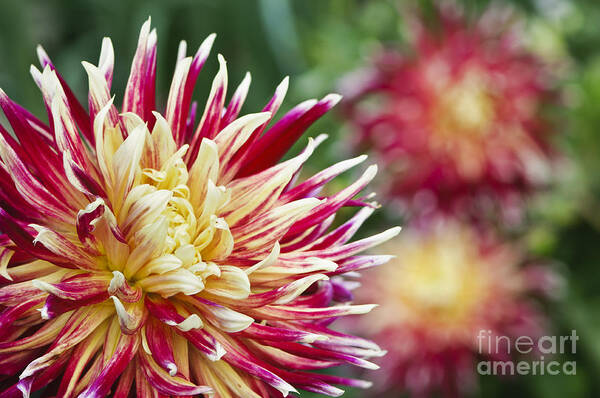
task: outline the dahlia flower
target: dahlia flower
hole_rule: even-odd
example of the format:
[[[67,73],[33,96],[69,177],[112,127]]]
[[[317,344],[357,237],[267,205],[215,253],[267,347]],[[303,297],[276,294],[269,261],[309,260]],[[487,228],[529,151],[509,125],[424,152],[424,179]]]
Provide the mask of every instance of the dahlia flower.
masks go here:
[[[181,43],[164,113],[159,113],[155,100],[156,52],[157,37],[148,20],[142,27],[120,113],[110,95],[114,56],[110,39],[104,38],[98,66],[82,62],[89,78],[88,111],[77,100],[42,48],[37,49],[42,69],[30,68],[47,108],[47,125],[0,91],[0,104],[15,134],[0,128],[0,282],[0,397],[20,397],[45,387],[44,396],[71,397],[129,397],[134,388],[138,397],[178,396],[255,397],[286,396],[301,389],[338,397],[344,391],[330,384],[366,387],[368,382],[308,371],[350,363],[368,369],[377,367],[365,359],[383,353],[373,342],[329,330],[328,325],[339,316],[367,313],[373,305],[353,305],[342,274],[383,262],[387,257],[355,255],[397,234],[397,228],[351,243],[349,239],[376,206],[354,198],[377,173],[372,165],[353,184],[330,196],[319,196],[320,188],[334,177],[364,161],[362,157],[340,162],[297,184],[296,176],[324,137],[311,138],[302,153],[283,162],[278,161],[306,129],[340,100],[338,95],[302,102],[267,129],[283,100],[289,82],[285,78],[261,112],[238,117],[251,81],[248,74],[224,106],[228,82],[225,59],[219,55],[218,71],[199,123],[195,123],[197,106],[191,102],[195,82],[213,44],[214,34],[206,39],[193,57],[186,56],[186,42]],[[345,206],[361,207],[356,215],[336,228],[330,228],[337,210]]]
[[[361,319],[358,329],[362,329],[389,351],[382,361],[382,369],[377,375],[374,389],[395,391],[406,390],[418,397],[440,392],[449,397],[456,397],[468,392],[476,383],[475,359],[484,357],[510,361],[509,352],[502,349],[488,351],[488,344],[480,344],[477,337],[483,330],[486,338],[527,336],[534,338],[545,330],[545,318],[538,309],[534,297],[557,293],[560,280],[545,266],[532,263],[524,266],[524,258],[519,250],[507,244],[501,244],[491,236],[465,224],[447,219],[438,219],[431,223],[407,228],[400,237],[386,244],[388,252],[398,255],[388,266],[377,269],[365,276],[361,298],[377,298],[381,305],[375,312]]]
[[[470,24],[453,6],[439,10],[440,27],[435,32],[416,17],[413,25],[415,37],[412,56],[392,50],[385,51],[375,58],[370,67],[350,75],[342,81],[342,92],[346,94],[349,118],[357,131],[360,145],[371,148],[385,163],[387,194],[399,199],[409,213],[421,213],[433,209],[454,213],[482,213],[491,207],[510,216],[519,210],[524,194],[547,183],[553,158],[549,140],[549,123],[541,115],[543,105],[553,102],[553,92],[549,86],[548,67],[520,44],[517,24],[509,24],[500,17],[498,9],[492,9]]]

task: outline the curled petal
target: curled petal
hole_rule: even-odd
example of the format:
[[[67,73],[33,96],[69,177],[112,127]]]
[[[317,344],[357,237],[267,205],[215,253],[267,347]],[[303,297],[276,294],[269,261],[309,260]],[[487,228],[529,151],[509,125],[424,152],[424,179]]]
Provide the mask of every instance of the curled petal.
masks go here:
[[[213,392],[212,388],[208,386],[197,386],[182,377],[171,375],[158,365],[151,356],[141,352],[139,356],[141,365],[144,373],[151,385],[163,394],[176,395],[186,395],[209,394]]]

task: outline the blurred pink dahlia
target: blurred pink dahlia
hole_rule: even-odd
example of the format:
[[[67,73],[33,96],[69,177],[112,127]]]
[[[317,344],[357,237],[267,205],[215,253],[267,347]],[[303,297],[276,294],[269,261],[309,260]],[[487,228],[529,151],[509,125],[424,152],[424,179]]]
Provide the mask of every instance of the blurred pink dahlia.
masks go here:
[[[537,337],[546,329],[545,318],[537,307],[534,298],[557,293],[560,280],[545,266],[532,264],[524,266],[524,258],[518,248],[496,242],[493,237],[470,226],[456,221],[438,219],[424,226],[407,228],[400,237],[386,244],[385,250],[398,255],[390,264],[366,274],[360,298],[376,298],[381,304],[377,310],[361,319],[358,327],[389,351],[382,361],[382,370],[376,375],[375,386],[376,392],[406,390],[417,396],[426,396],[441,392],[444,396],[455,397],[469,392],[476,383],[475,359],[483,358],[509,361],[514,351],[509,352],[504,345],[497,352],[494,342],[489,352],[487,340],[479,345],[478,335],[495,341],[495,336],[506,336],[511,339],[521,336]]]
[[[390,50],[379,55],[369,68],[350,75],[342,82],[342,92],[346,94],[349,115],[363,147],[369,147],[382,158],[385,165],[387,194],[400,199],[409,212],[418,213],[435,209],[457,214],[472,211],[474,204],[478,205],[476,212],[480,214],[491,206],[507,212],[518,210],[523,194],[548,182],[552,157],[548,122],[541,116],[543,104],[553,103],[555,95],[549,86],[549,68],[521,45],[518,24],[506,22],[506,10],[490,9],[476,21],[468,22],[454,6],[439,9],[439,29],[434,31],[416,17],[412,26],[415,37],[412,57]]]
[[[331,277],[381,263],[386,257],[355,255],[397,234],[397,228],[360,240],[348,242],[359,226],[372,213],[374,205],[353,199],[377,173],[371,165],[357,181],[332,196],[319,196],[320,188],[334,177],[365,160],[363,156],[336,164],[297,184],[295,180],[302,166],[325,136],[311,140],[300,154],[282,163],[277,162],[310,125],[338,102],[338,95],[302,102],[266,129],[281,104],[287,89],[287,77],[277,88],[274,95],[261,112],[238,117],[251,81],[247,74],[225,107],[227,72],[223,57],[199,124],[195,124],[196,106],[191,100],[195,82],[212,46],[214,35],[207,37],[193,57],[186,56],[186,42],[181,44],[166,107],[162,115],[155,104],[156,34],[148,20],[142,27],[120,113],[110,95],[114,55],[110,39],[104,39],[98,66],[82,62],[89,77],[88,112],[78,101],[41,48],[38,52],[43,72],[32,66],[31,72],[42,93],[50,121],[45,124],[0,91],[0,104],[15,134],[0,128],[0,336],[0,397],[20,397],[45,387],[44,396],[71,397],[129,397],[136,391],[138,397],[193,396],[212,394],[217,397],[260,397],[285,396],[299,388],[337,397],[344,392],[331,384],[366,387],[367,382],[307,371],[348,363],[366,368],[377,367],[363,358],[382,354],[373,342],[331,331],[327,326],[339,316],[367,313],[373,305],[350,305],[351,296],[343,280]],[[335,229],[329,229],[337,211],[344,206],[362,206],[355,216]]]

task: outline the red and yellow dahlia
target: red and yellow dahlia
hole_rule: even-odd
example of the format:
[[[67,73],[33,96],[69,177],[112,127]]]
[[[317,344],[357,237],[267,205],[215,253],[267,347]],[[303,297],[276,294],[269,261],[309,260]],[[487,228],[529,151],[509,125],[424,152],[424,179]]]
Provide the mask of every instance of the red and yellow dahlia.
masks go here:
[[[285,78],[261,112],[238,117],[251,81],[247,74],[225,107],[228,80],[225,60],[219,55],[219,67],[200,122],[196,124],[196,105],[191,102],[195,82],[213,44],[214,34],[207,38],[193,57],[186,56],[186,44],[182,41],[164,113],[155,104],[156,34],[148,20],[142,27],[120,113],[110,95],[114,56],[110,39],[104,39],[98,66],[82,62],[89,77],[88,111],[81,105],[42,49],[37,50],[43,70],[32,67],[31,72],[42,93],[48,116],[47,124],[0,92],[0,103],[14,134],[0,127],[0,373],[1,397],[18,397],[46,387],[44,396],[71,397],[128,397],[136,391],[138,397],[180,396],[253,397],[285,396],[300,389],[336,396],[344,392],[331,384],[365,387],[370,383],[309,371],[348,363],[369,369],[376,366],[364,358],[382,353],[373,342],[331,331],[327,326],[338,316],[367,313],[373,305],[352,305],[341,274],[381,263],[385,257],[355,255],[397,234],[397,228],[358,241],[348,241],[373,210],[373,204],[352,200],[377,173],[373,165],[354,183],[331,196],[319,196],[320,189],[334,177],[364,161],[364,156],[336,164],[297,184],[294,179],[324,136],[311,139],[300,154],[284,162],[278,161],[307,128],[340,100],[338,94],[301,103],[268,128],[285,95],[289,81]],[[336,228],[329,228],[340,207],[363,206],[354,217]]]
[[[398,255],[388,266],[372,271],[366,276],[360,298],[377,298],[381,305],[376,311],[361,319],[360,327],[388,351],[382,362],[382,370],[377,375],[376,385],[378,390],[407,390],[418,397],[440,392],[449,397],[461,396],[473,387],[476,381],[475,359],[482,357],[510,360],[508,350],[487,351],[488,344],[479,345],[478,336],[485,330],[486,336],[533,337],[539,336],[545,328],[544,318],[532,297],[557,292],[560,280],[544,266],[531,264],[525,266],[522,252],[511,245],[499,243],[490,235],[465,224],[447,219],[437,219],[431,223],[407,228],[400,237],[386,244],[388,252]]]
[[[472,212],[474,204],[478,205],[479,215],[492,204],[504,212],[518,210],[524,194],[548,183],[552,156],[548,121],[542,115],[543,106],[554,101],[547,67],[521,44],[516,23],[506,23],[498,9],[491,9],[475,21],[467,21],[454,6],[439,10],[439,29],[434,30],[416,17],[412,26],[415,37],[412,56],[389,50],[379,55],[369,68],[350,75],[342,83],[342,91],[346,93],[349,117],[358,134],[360,144],[373,149],[386,163],[386,187],[388,194],[401,200],[410,213],[419,213],[434,208],[455,214]]]

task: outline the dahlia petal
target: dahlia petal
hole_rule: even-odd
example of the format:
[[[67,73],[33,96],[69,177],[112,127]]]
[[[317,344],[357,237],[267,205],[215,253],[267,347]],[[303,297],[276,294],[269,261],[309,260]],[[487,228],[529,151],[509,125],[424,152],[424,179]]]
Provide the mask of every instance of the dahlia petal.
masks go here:
[[[98,245],[98,241],[93,233],[96,230],[95,221],[104,215],[105,207],[102,199],[96,199],[95,201],[89,204],[83,209],[78,212],[76,224],[77,234],[79,240],[88,251],[99,256],[100,252]]]
[[[21,370],[30,362],[40,354],[37,350],[26,350],[13,353],[5,354],[0,355],[0,375],[13,377],[16,374]],[[0,392],[0,397],[6,396]],[[19,398],[23,397],[19,393]]]
[[[321,117],[341,100],[341,96],[337,94],[329,94],[304,112],[302,108],[298,109],[302,112],[292,113],[294,109],[287,114],[267,131],[255,144],[252,149],[253,153],[256,154],[245,166],[246,173],[255,173],[263,170],[275,164],[291,147],[311,124]]]
[[[290,369],[294,371],[299,370],[313,370],[333,367],[341,364],[342,362],[334,360],[318,359],[305,358],[274,347],[270,341],[267,346],[251,340],[247,342],[248,348],[264,359],[280,368]]]
[[[337,341],[333,341],[332,340],[330,344],[329,339],[322,342],[318,341],[314,343],[315,346],[327,349],[327,350],[350,355],[351,356],[364,358],[381,357],[385,356],[388,352],[379,348],[363,348],[348,346],[342,344],[338,344]]]
[[[193,329],[198,329],[203,327],[203,323],[200,317],[196,314],[192,314],[179,323],[175,323],[174,321],[167,321],[166,323],[171,326],[175,326],[179,330],[183,332],[187,332]]]
[[[262,113],[249,114],[239,118],[225,127],[214,137],[214,141],[217,145],[219,152],[219,163],[225,166],[235,154],[243,145],[254,130],[265,123],[270,119],[271,115],[269,112],[260,112]]]
[[[117,133],[115,125],[111,123],[108,117],[113,105],[114,97],[112,97],[103,108],[100,109],[94,118],[93,129],[95,140],[95,146],[96,158],[99,169],[106,184],[112,186],[114,178],[111,164],[109,163],[114,153],[115,148],[122,143],[122,134],[120,130]]]
[[[149,167],[158,170],[160,170],[169,158],[177,151],[177,147],[167,121],[162,115],[157,112],[152,112],[156,120],[152,131],[150,139],[145,148],[144,157],[142,163],[145,167]]]
[[[255,140],[250,148],[247,148],[246,157],[243,162],[243,167],[239,172],[237,176],[239,178],[248,176],[256,173],[262,170],[251,170],[246,168],[256,161],[258,154],[255,150],[268,132],[271,136],[274,133],[280,132],[286,129],[304,115],[319,102],[315,98],[301,102],[289,111],[278,121],[272,126],[269,129],[266,133],[259,137],[254,137]],[[287,81],[286,81],[284,93],[287,92]],[[262,143],[261,146],[265,146]],[[272,101],[276,98],[274,97]]]
[[[122,334],[113,354],[89,387],[84,390],[77,398],[96,398],[105,397],[109,392],[112,385],[125,369],[128,365],[130,361],[134,358],[138,348],[140,339],[138,335],[130,335]]]
[[[192,135],[196,121],[197,113],[198,109],[198,105],[197,101],[193,101],[191,105],[190,111],[187,118],[185,126],[185,136],[188,137]]]
[[[176,395],[185,395],[208,394],[213,392],[212,388],[205,386],[197,386],[185,379],[178,376],[172,376],[156,363],[152,357],[142,352],[139,356],[142,368],[151,385],[163,394]]]
[[[214,393],[223,398],[232,398],[236,396],[251,398],[261,398],[261,396],[251,389],[247,382],[241,378],[239,374],[228,364],[224,361],[208,362],[200,358],[198,358],[192,362],[192,370],[197,379],[202,380],[207,384],[213,386]]]
[[[43,247],[33,244],[35,243],[35,239],[29,231],[17,223],[4,209],[0,208],[0,229],[7,234],[14,243],[22,250],[38,258],[43,259],[65,268],[76,268],[71,262],[65,262],[63,257],[58,255]]]
[[[176,269],[182,267],[182,261],[176,256],[171,254],[167,254],[156,258],[148,262],[138,271],[136,275],[141,279],[146,277],[151,274],[156,274],[160,275],[165,273]]]
[[[120,377],[117,385],[114,392],[113,398],[128,398],[135,375],[135,363],[131,361]]]
[[[206,282],[205,291],[213,295],[233,299],[246,299],[250,293],[250,282],[247,274],[238,267],[223,265],[220,266],[221,274],[219,278],[209,279]]]
[[[71,185],[81,192],[90,196],[97,196],[106,197],[106,194],[103,189],[92,176],[84,170],[81,166],[74,162],[72,157],[69,151],[63,151],[63,165],[66,176]]]
[[[361,283],[356,281],[346,281],[340,278],[333,278],[330,283],[333,291],[332,296],[333,301],[340,303],[345,303],[349,302],[354,301],[354,295],[351,291],[361,286]]]
[[[344,274],[350,272],[361,270],[381,265],[386,263],[395,257],[394,256],[388,255],[373,255],[371,256],[356,256],[346,259],[338,261],[339,266],[334,272],[329,273],[330,277],[332,275]]]
[[[23,297],[32,297],[46,295],[34,286],[31,280],[21,282],[11,284],[0,288],[0,304],[8,306],[16,305],[21,302]],[[50,283],[57,282],[67,273],[67,270],[60,270],[40,278],[38,278]]]
[[[364,380],[346,378],[334,375],[325,374],[319,373],[313,373],[309,374],[307,373],[299,372],[300,374],[304,374],[315,378],[325,382],[326,383],[336,384],[341,385],[353,387],[355,388],[366,389],[370,388],[373,384],[372,382]]]
[[[313,242],[317,239],[321,237],[328,231],[332,224],[335,219],[335,213],[321,222],[313,226],[306,229],[306,231],[291,238],[284,238],[284,243],[282,245],[284,251],[287,252],[298,250]]]
[[[151,23],[150,18],[142,26],[139,37],[138,44],[132,65],[130,75],[126,87],[123,104],[123,112],[132,112],[138,114],[146,121],[150,120],[151,115],[151,111],[155,109],[154,102],[156,55],[156,30],[149,31]]]
[[[378,306],[374,304],[366,304],[362,305],[344,305],[322,308],[299,308],[287,306],[281,306],[269,305],[262,308],[249,309],[247,313],[254,314],[258,319],[277,320],[287,320],[291,319],[298,320],[315,320],[327,318],[333,318],[341,316],[363,314],[370,312],[374,308]]]
[[[18,398],[24,397],[25,398],[29,398],[29,395],[32,390],[36,390],[51,383],[54,379],[58,377],[63,369],[68,358],[67,356],[60,357],[53,363],[39,374],[34,377],[29,377],[20,381],[16,384],[16,388],[24,395],[17,395]]]
[[[271,113],[271,119],[255,130],[231,160],[227,170],[222,176],[221,180],[226,183],[230,181],[235,177],[240,177],[239,173],[241,168],[244,166],[247,158],[252,155],[250,150],[261,135],[268,124],[279,109],[287,92],[289,84],[289,77],[285,77],[277,87],[273,96],[262,111]]]
[[[323,248],[332,247],[344,244],[353,236],[367,218],[373,213],[374,209],[367,207],[360,210],[348,221],[328,234],[324,235],[313,243],[302,249],[305,250],[315,250]]]
[[[16,155],[15,151],[8,145],[4,138],[0,134],[0,157],[10,175],[17,189],[22,197],[42,213],[62,221],[68,221],[70,210],[63,204],[52,194],[33,176],[22,162]]]
[[[326,340],[328,336],[297,330],[287,329],[264,325],[258,323],[254,323],[240,332],[240,336],[258,340],[277,341],[284,341],[304,343],[313,343],[319,340]]]
[[[155,258],[163,252],[165,248],[168,231],[168,222],[166,217],[162,216],[152,223],[148,224],[137,231],[134,238],[135,244],[135,248],[131,253],[128,259],[123,272],[126,278],[130,278],[136,274],[144,265],[150,259]]]
[[[1,276],[8,280],[13,281],[13,279],[9,273],[8,272],[8,265],[12,256],[13,256],[14,252],[14,251],[4,247],[0,247],[0,276]]]
[[[183,114],[188,112],[189,104],[188,104],[186,109],[183,103],[184,99],[186,82],[189,74],[192,63],[192,57],[185,57],[177,61],[170,88],[166,106],[165,117],[176,137],[176,141],[178,142],[183,133],[183,128],[185,121]]]
[[[48,126],[24,108],[13,101],[12,105],[16,112],[20,115],[24,122],[26,127],[31,128],[36,135],[49,147],[55,149],[54,135],[51,132]],[[39,78],[35,78],[37,86],[41,86],[41,72],[32,65],[31,67],[32,75],[35,75]],[[6,139],[7,132],[3,129],[2,133]],[[17,153],[21,158],[22,153]]]
[[[175,376],[177,373],[177,366],[173,354],[172,334],[169,329],[156,320],[150,320],[145,327],[145,333],[141,336],[146,342],[148,347],[148,351],[159,365],[168,372],[170,376]]]
[[[12,323],[21,318],[24,313],[30,310],[35,307],[39,306],[43,301],[43,297],[34,297],[36,298],[29,299],[15,306],[9,308],[0,313],[0,337],[4,338],[9,331],[9,327]]]
[[[87,307],[75,311],[66,322],[65,326],[60,332],[56,341],[55,340],[47,353],[33,361],[24,369],[19,378],[22,379],[32,376],[41,370],[49,366],[62,354],[82,341],[102,324],[107,317],[112,314],[112,310],[108,307],[104,305]],[[60,317],[55,320],[58,321]]]
[[[32,165],[34,164],[30,154],[21,145],[9,131],[0,124],[0,133],[6,142],[15,152],[17,157],[22,160],[25,164]],[[6,181],[7,182],[11,181],[10,175],[8,173]],[[5,169],[4,164],[0,169]]]
[[[251,307],[253,308],[262,307],[269,304],[277,305],[282,304],[287,304],[306,291],[311,286],[318,281],[328,279],[328,277],[322,274],[312,274],[275,289],[262,293],[252,294],[240,304],[232,303],[232,305],[239,305],[243,307]]]
[[[230,102],[226,108],[225,112],[221,118],[220,125],[227,126],[237,118],[246,98],[250,86],[251,80],[251,74],[247,71],[244,78],[232,96]]]
[[[126,201],[119,216],[119,225],[122,225],[123,233],[131,240],[132,236],[132,232],[148,226],[157,221],[161,214],[166,209],[168,202],[173,198],[173,192],[169,190],[155,190],[153,193],[154,188],[148,185],[141,185],[134,188],[127,197]]]
[[[252,355],[248,350],[248,349],[238,344],[235,345],[228,341],[223,341],[226,352],[224,359],[227,363],[238,368],[263,381],[279,391],[284,397],[288,396],[290,392],[298,392],[295,388],[279,376],[266,368],[267,364]]]
[[[215,260],[213,261],[223,260],[231,254],[234,246],[234,239],[227,223],[221,218],[211,217],[211,230],[215,231],[209,244],[202,249],[202,255],[208,260]]]
[[[148,292],[160,294],[163,297],[167,298],[180,293],[187,295],[192,295],[204,290],[205,286],[201,279],[196,276],[195,274],[184,268],[178,268],[178,269],[164,273],[160,275],[151,275],[138,282],[138,285],[143,289]]]
[[[346,188],[334,195],[324,200],[323,203],[306,215],[304,219],[300,220],[289,230],[288,235],[292,236],[295,234],[299,233],[305,229],[326,219],[332,214],[333,214],[349,200],[361,191],[375,176],[377,172],[377,166],[373,165],[368,168],[358,180]]]
[[[236,251],[241,252],[254,252],[258,249],[269,247],[282,238],[287,232],[292,225],[320,204],[322,202],[315,198],[307,198],[291,202],[275,208],[253,219],[253,221],[245,225],[237,227],[233,232],[235,236]]]
[[[290,380],[296,385],[300,388],[307,391],[334,397],[338,397],[344,394],[344,391],[336,387],[330,385],[320,380],[311,373],[295,372],[286,372],[285,377]]]
[[[98,68],[104,75],[109,88],[111,84],[113,75],[114,63],[114,51],[111,39],[105,36],[102,41],[101,50],[98,63]]]
[[[223,347],[214,337],[214,335],[210,334],[203,330],[197,330],[193,329],[187,332],[177,332],[181,334],[211,361],[219,361],[226,353]]]
[[[59,334],[69,318],[70,314],[65,314],[47,322],[37,331],[33,335],[12,341],[8,342],[0,342],[0,354],[19,352],[25,350],[35,349],[43,347],[51,343]]]
[[[213,32],[206,38],[199,47],[191,62],[190,68],[186,75],[186,78],[183,90],[177,90],[180,94],[172,106],[178,112],[172,112],[177,115],[173,120],[169,119],[171,127],[177,143],[181,144],[189,138],[189,132],[184,129],[187,118],[193,91],[197,78],[209,54],[216,36]],[[187,44],[183,40],[178,50],[178,60],[176,70],[180,63],[185,57]],[[166,114],[170,115],[171,104],[168,100]]]
[[[118,269],[122,270],[129,254],[129,247],[126,243],[125,237],[118,226],[114,215],[110,209],[100,197],[87,206],[84,210],[80,210],[78,215],[79,229],[82,230],[82,235],[84,242],[88,240],[88,235],[83,231],[88,230],[94,239],[89,238],[100,243],[107,257],[109,267],[113,270]]]
[[[57,396],[68,397],[73,394],[77,382],[81,376],[86,366],[96,353],[101,347],[104,341],[105,333],[107,329],[107,324],[103,323],[98,328],[98,329],[85,339],[83,343],[78,345],[75,349],[68,363],[63,376],[62,381],[57,392]]]
[[[216,143],[210,139],[204,138],[200,145],[197,158],[190,170],[190,179],[198,182],[191,187],[190,188],[190,202],[195,209],[199,208],[201,204],[204,200],[207,194],[208,185],[208,181],[216,182],[218,178],[219,166],[219,161],[218,148]]]
[[[223,215],[229,224],[235,226],[239,224],[246,223],[250,214],[259,214],[269,209],[277,200],[282,191],[289,183],[294,175],[311,155],[316,147],[325,139],[326,135],[321,135],[314,140],[310,138],[307,146],[304,151],[295,157],[274,167],[253,176],[237,180],[229,185],[232,192],[232,200],[221,210]]]
[[[383,351],[377,344],[369,340],[354,336],[349,335],[312,323],[302,323],[302,330],[326,336],[326,340],[320,340],[315,342],[314,345],[322,346],[332,351],[334,351],[333,347],[337,347],[335,351],[345,347],[351,348],[356,347],[371,351],[377,355],[369,355],[372,356],[380,356]],[[289,322],[281,322],[281,324],[292,329],[296,329],[298,326]]]
[[[275,242],[269,254],[265,258],[254,265],[244,270],[248,276],[254,272],[263,268],[273,266],[277,260],[280,254],[280,246],[279,242]]]
[[[130,335],[136,333],[145,323],[147,316],[147,312],[142,301],[131,303],[126,303],[126,308],[117,296],[111,296],[115,307],[121,329],[124,334]]]
[[[28,203],[23,201],[22,197],[16,188],[9,173],[4,164],[0,160],[0,206],[10,213],[14,217],[18,219],[31,221],[43,219],[39,211],[33,206]]]
[[[216,341],[213,335],[207,333],[203,330],[196,328],[189,328],[183,322],[189,319],[178,313],[176,309],[169,303],[156,297],[147,296],[146,305],[151,314],[159,319],[169,325],[176,325],[181,326],[176,328],[177,333],[185,337],[201,352],[212,361],[218,360],[223,356],[225,352],[221,344]],[[202,327],[201,322],[199,327]]]
[[[213,325],[226,332],[233,333],[241,331],[250,326],[254,321],[254,319],[242,313],[236,311],[227,307],[196,296],[187,300],[187,301],[202,311],[203,316],[207,318]]]
[[[288,259],[299,259],[306,257],[315,256],[319,258],[335,261],[343,259],[380,244],[398,235],[401,229],[400,227],[394,227],[376,235],[346,244],[341,246],[319,250],[301,252],[294,254],[288,253],[284,253],[280,256]]]
[[[34,224],[29,224],[37,233],[37,234],[33,242],[34,247],[38,242],[53,253],[62,258],[62,262],[70,261],[79,267],[86,270],[98,270],[102,268],[97,264],[96,260],[82,249],[74,245],[73,243],[63,236],[45,227]]]
[[[90,119],[84,108],[78,100],[68,85],[59,73],[56,73],[62,88],[67,98],[69,107],[70,107],[74,115],[78,127],[87,141],[93,145],[94,141],[94,137],[90,127]],[[49,57],[41,45],[38,45],[36,49],[37,55],[42,69],[49,67],[54,72],[55,68]]]
[[[176,333],[172,333],[173,339],[173,351],[178,373],[183,377],[190,380],[190,363],[191,351],[195,351],[190,345],[185,337],[180,334]],[[199,381],[196,381],[197,384],[203,384]]]
[[[112,127],[120,124],[120,121],[117,109],[114,105],[107,105],[111,103],[110,86],[105,74],[101,69],[101,68],[84,61],[82,64],[88,75],[89,86],[88,105],[90,112],[90,117],[93,121],[104,107],[108,107],[107,114],[108,121]]]
[[[253,283],[270,286],[270,282],[276,281],[276,285],[279,286],[283,279],[291,278],[296,280],[298,275],[315,273],[328,273],[336,270],[338,266],[335,262],[317,257],[308,257],[298,261],[290,261],[283,259],[281,255],[276,265],[265,267],[253,273],[252,278]]]
[[[110,190],[115,194],[111,201],[116,210],[132,188],[134,180],[139,177],[140,172],[139,165],[147,133],[147,129],[144,125],[139,127],[130,132],[128,136],[119,147],[112,158],[112,174],[114,178],[113,182],[116,184]]]
[[[9,98],[4,91],[0,89],[0,106],[11,126],[16,138],[21,147],[32,150],[20,150],[13,144],[13,148],[19,156],[25,156],[22,160],[26,161],[28,165],[38,172],[43,182],[47,183],[60,176],[58,172],[60,163],[55,151],[54,135],[50,140],[52,145],[47,145],[48,139],[45,132],[49,129],[40,122],[39,124],[32,122],[34,117],[23,108]],[[10,140],[3,131],[3,135],[10,143]],[[36,156],[26,154],[35,152]]]
[[[327,168],[281,195],[280,200],[281,202],[285,202],[297,199],[316,195],[323,186],[337,176],[342,173],[365,161],[368,157],[366,155],[362,155],[355,158],[345,160]]]
[[[107,291],[110,281],[110,274],[84,273],[63,280],[56,284],[52,284],[39,280],[32,280],[34,286],[43,291],[62,299],[71,300],[83,300],[88,299],[94,296],[108,294]]]
[[[111,295],[116,295],[120,299],[127,302],[132,303],[138,302],[142,297],[143,293],[139,287],[133,287],[128,283],[123,274],[119,271],[113,271],[113,276],[111,280],[107,291]]]
[[[82,140],[81,140],[74,120],[69,108],[68,101],[55,72],[45,67],[42,77],[42,90],[46,93],[45,96],[51,97],[50,107],[54,130],[56,146],[59,152],[68,151],[72,156],[74,161],[79,165],[86,170],[93,170],[93,166],[89,161],[87,152]]]
[[[219,54],[218,56],[219,66],[219,70],[213,81],[211,89],[202,118],[191,140],[190,149],[188,153],[188,164],[193,164],[200,141],[204,138],[213,139],[219,130],[221,117],[227,89],[227,71],[225,59]]]

